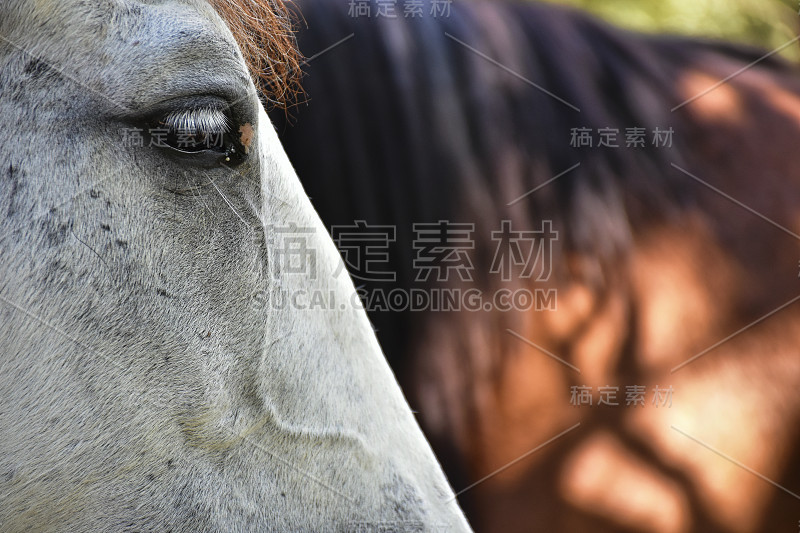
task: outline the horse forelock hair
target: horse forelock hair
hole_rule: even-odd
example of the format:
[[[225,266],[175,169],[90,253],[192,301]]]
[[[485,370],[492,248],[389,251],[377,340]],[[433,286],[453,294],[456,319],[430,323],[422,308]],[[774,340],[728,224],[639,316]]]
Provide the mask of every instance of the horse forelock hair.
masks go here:
[[[297,47],[293,26],[294,14],[283,0],[208,0],[212,6],[227,24],[242,51],[244,58],[258,88],[271,106],[283,108],[288,107],[300,89],[299,83],[302,58]]]
[[[683,99],[673,83],[682,71],[726,57],[749,62],[759,57],[760,51],[712,42],[636,34],[613,27],[573,9],[534,3],[465,2],[452,5],[452,17],[362,19],[349,15],[347,3],[321,0],[300,3],[314,30],[300,31],[301,46],[308,53],[321,49],[350,32],[356,35],[348,51],[320,58],[304,85],[316,113],[335,117],[324,127],[292,130],[276,116],[289,157],[311,145],[320,146],[316,159],[297,157],[293,162],[327,224],[352,224],[354,218],[398,226],[398,241],[411,239],[408,220],[416,222],[444,219],[495,224],[507,218],[534,228],[540,220],[553,220],[561,227],[564,250],[595,259],[610,270],[631,247],[634,228],[679,216],[692,206],[683,178],[670,164],[685,166],[692,132],[683,115],[669,110]],[[570,129],[582,127],[591,129],[614,128],[621,136],[621,149],[580,149],[570,145]],[[650,138],[655,129],[675,129],[675,149],[648,147],[625,149],[625,129],[642,127]],[[558,100],[473,53],[477,50],[549,90]],[[577,163],[581,165],[547,187],[543,184]],[[780,69],[782,64],[773,58],[759,63],[762,68]],[[483,244],[490,260],[494,242]],[[331,176],[332,169],[342,169],[339,181]],[[563,62],[564,49],[576,60]],[[474,49],[470,49],[444,35],[456,37]]]

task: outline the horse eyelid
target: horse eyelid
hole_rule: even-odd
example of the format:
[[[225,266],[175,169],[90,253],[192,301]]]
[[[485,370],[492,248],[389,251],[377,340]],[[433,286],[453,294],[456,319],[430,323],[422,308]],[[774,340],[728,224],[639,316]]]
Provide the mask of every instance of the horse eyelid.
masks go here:
[[[207,108],[205,109],[183,110],[170,112],[162,121],[165,126],[176,131],[187,131],[200,132],[206,134],[211,134],[228,133],[230,129],[229,119],[224,112],[218,109]]]

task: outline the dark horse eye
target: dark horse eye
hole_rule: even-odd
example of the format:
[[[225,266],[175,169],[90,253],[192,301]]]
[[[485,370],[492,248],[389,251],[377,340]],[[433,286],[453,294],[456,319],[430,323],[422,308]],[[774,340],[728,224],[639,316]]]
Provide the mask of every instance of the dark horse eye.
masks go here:
[[[237,165],[243,161],[245,153],[239,142],[230,133],[233,129],[230,118],[221,108],[212,106],[205,106],[171,111],[151,120],[147,131],[150,138],[150,146],[171,149],[185,155],[217,154],[219,163]]]
[[[150,130],[150,134],[154,141],[154,146],[169,147],[182,152],[192,153],[210,151],[225,153],[229,148],[227,144],[227,135],[230,129],[228,118],[222,110],[211,108],[200,108],[175,111],[171,112],[158,121]]]

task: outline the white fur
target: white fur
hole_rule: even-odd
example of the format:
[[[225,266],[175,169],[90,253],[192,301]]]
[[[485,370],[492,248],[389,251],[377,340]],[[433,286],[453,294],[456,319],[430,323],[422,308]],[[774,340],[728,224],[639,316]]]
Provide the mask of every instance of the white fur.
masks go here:
[[[339,257],[302,189],[255,94],[237,48],[222,21],[202,2],[64,1],[7,0],[0,5],[0,111],[5,137],[0,149],[0,365],[0,531],[469,531],[467,524],[384,359],[364,313],[358,309],[308,310],[254,305],[253,294],[274,289],[334,292],[337,302],[354,302],[352,282],[345,275],[335,276]],[[123,146],[120,131],[131,113],[175,96],[212,93],[221,86],[244,101],[256,136],[246,161],[235,169],[180,163],[156,148]],[[288,274],[274,258],[274,230],[292,224],[315,228],[308,241],[317,254],[313,273]]]

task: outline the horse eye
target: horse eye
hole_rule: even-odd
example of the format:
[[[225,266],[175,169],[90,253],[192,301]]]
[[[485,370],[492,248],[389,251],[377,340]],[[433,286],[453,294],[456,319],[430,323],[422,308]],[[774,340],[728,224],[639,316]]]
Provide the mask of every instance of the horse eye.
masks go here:
[[[228,135],[230,128],[229,119],[222,110],[211,108],[172,111],[156,122],[149,130],[151,145],[164,148],[168,147],[184,153],[213,152],[225,154],[232,149]]]

